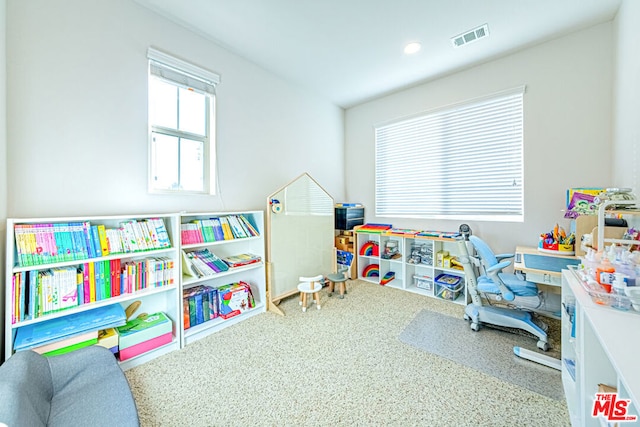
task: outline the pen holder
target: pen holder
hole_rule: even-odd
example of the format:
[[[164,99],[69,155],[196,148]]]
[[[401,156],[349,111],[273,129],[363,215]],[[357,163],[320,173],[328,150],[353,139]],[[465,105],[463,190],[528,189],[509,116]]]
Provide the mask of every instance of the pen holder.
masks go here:
[[[573,253],[574,251],[574,245],[570,244],[558,244],[558,246],[557,250],[560,252],[569,252]]]

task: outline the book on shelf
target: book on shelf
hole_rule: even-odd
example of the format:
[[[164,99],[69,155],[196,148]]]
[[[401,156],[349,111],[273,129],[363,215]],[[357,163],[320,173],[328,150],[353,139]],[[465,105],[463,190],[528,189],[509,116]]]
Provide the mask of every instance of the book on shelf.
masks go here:
[[[210,218],[211,223],[212,221],[215,239],[216,241],[220,241],[225,240],[225,237],[220,218],[214,217],[215,218]]]
[[[216,240],[214,230],[213,221],[210,219],[205,219],[201,220],[197,220],[200,225],[204,236],[204,241],[207,242],[213,242]]]
[[[122,221],[119,227],[113,228],[108,228],[103,224],[92,224],[88,221],[32,224],[14,224],[14,230],[17,256],[16,260],[19,266],[24,267],[62,262],[91,259],[116,254],[167,248],[171,246],[168,234],[162,218],[151,218],[143,220],[132,220]]]
[[[231,268],[235,268],[251,264],[258,263],[261,261],[261,257],[250,253],[243,253],[238,255],[228,256],[221,259]]]
[[[218,312],[220,317],[227,319],[238,315],[250,309],[255,307],[255,302],[250,285],[243,281],[235,283],[229,284],[218,288]]]
[[[228,215],[227,218],[234,238],[245,238],[249,236],[245,228],[240,221],[236,215]]]
[[[99,334],[97,330],[90,331],[73,335],[69,337],[31,348],[34,351],[40,354],[53,355],[51,353],[58,350],[62,350],[59,354],[73,350],[76,345],[81,344],[92,345],[89,343],[97,343]]]
[[[202,243],[205,241],[203,236],[202,231],[194,221],[190,223],[185,223],[181,224],[181,240],[182,244],[193,244]]]
[[[230,240],[234,239],[234,236],[231,229],[229,222],[227,218],[227,217],[222,216],[224,217],[219,217],[219,220],[222,228],[224,239],[222,240]]]
[[[251,236],[258,236],[260,235],[258,231],[246,216],[241,214],[239,217],[242,222]]]
[[[183,251],[183,266],[186,266],[183,270],[184,273],[195,277],[203,277],[213,275],[228,270],[229,266],[218,257],[207,249],[203,249],[189,252]]]
[[[187,329],[218,317],[218,306],[217,289],[206,285],[201,285],[192,288],[184,289],[183,292],[184,328]]]
[[[155,349],[167,344],[171,343],[173,337],[171,331],[164,334],[150,339],[134,345],[124,348],[119,348],[118,355],[120,361],[125,361],[132,358]]]
[[[14,343],[14,350],[24,350],[49,343],[78,334],[85,332],[123,325],[127,322],[123,308],[118,304],[112,304],[85,311],[73,313],[68,315],[30,324],[17,328]]]
[[[102,260],[81,263],[77,266],[55,267],[50,269],[23,271],[14,273],[12,279],[11,322],[15,323],[37,318],[48,314],[85,304],[103,300],[144,289],[171,285],[175,282],[174,273],[174,261],[168,257],[149,257],[143,259],[124,262],[120,259]]]
[[[119,326],[115,328],[118,335],[118,342],[121,350],[125,348],[142,342],[164,334],[172,332],[172,322],[164,312],[157,312],[150,314],[143,314],[127,321],[125,325]]]

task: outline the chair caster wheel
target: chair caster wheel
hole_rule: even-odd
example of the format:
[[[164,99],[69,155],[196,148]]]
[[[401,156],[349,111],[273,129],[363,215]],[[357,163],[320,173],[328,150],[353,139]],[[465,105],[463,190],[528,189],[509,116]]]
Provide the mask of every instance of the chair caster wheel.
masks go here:
[[[474,331],[476,332],[479,331],[480,327],[478,323],[471,323],[470,328]]]
[[[537,343],[537,347],[541,350],[546,352],[547,351],[548,351],[550,347],[548,343],[543,341],[538,341]]]
[[[464,314],[464,317],[463,317],[465,321],[469,321],[470,319],[470,317],[466,314]]]

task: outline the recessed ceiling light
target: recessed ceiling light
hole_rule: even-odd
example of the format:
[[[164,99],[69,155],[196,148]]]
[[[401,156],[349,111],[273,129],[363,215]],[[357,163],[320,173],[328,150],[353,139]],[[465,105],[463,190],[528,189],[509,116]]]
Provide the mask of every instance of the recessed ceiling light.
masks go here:
[[[421,43],[417,42],[411,42],[406,45],[404,49],[404,53],[408,55],[410,55],[418,52],[421,48]]]

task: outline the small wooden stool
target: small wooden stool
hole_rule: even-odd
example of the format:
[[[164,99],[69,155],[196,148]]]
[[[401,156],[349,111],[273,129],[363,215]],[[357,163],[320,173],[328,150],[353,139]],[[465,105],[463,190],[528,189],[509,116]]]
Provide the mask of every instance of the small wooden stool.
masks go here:
[[[298,286],[298,290],[300,291],[300,301],[299,303],[302,307],[302,311],[306,312],[308,301],[307,299],[309,294],[311,294],[313,299],[317,306],[318,311],[321,308],[319,295],[319,291],[322,289],[322,285],[323,275],[320,275],[312,277],[299,277],[300,282]]]
[[[335,285],[339,284],[340,288],[340,298],[343,299],[346,292],[346,282],[348,279],[346,273],[348,271],[348,267],[343,267],[338,269],[337,273],[328,274],[327,277],[328,281],[330,282],[328,292],[331,297],[334,291]]]

